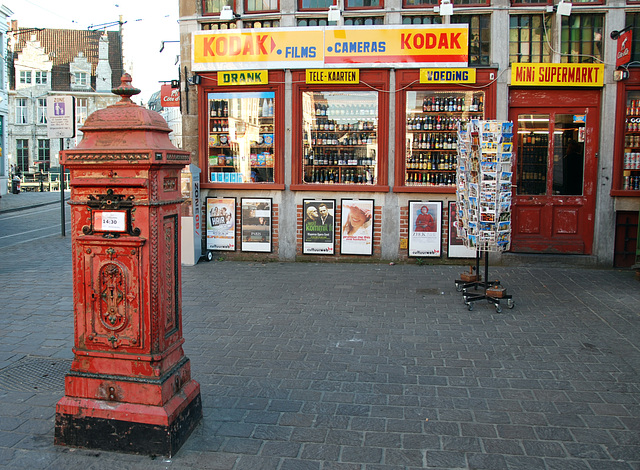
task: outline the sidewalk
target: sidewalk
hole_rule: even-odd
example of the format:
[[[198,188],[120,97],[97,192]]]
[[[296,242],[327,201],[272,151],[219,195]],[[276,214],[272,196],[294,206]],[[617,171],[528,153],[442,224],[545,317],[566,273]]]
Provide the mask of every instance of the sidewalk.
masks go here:
[[[380,470],[398,469],[583,470],[640,470],[640,285],[631,271],[536,266],[491,268],[491,278],[499,278],[515,300],[515,308],[498,314],[492,306],[481,301],[469,312],[453,282],[465,267],[371,264],[203,262],[183,269],[183,316],[185,352],[191,361],[193,377],[200,383],[205,418],[173,459],[56,447],[53,443],[55,404],[64,394],[63,378],[72,358],[73,328],[70,237],[53,237],[38,245],[1,250],[0,279],[3,301],[0,311],[0,469],[63,469]]]
[[[0,199],[0,213],[12,212],[32,207],[36,207],[49,204],[60,203],[61,196],[59,191],[49,192],[34,192],[30,191],[16,194],[10,193],[3,195]],[[65,200],[68,200],[70,195],[70,191],[65,191]]]

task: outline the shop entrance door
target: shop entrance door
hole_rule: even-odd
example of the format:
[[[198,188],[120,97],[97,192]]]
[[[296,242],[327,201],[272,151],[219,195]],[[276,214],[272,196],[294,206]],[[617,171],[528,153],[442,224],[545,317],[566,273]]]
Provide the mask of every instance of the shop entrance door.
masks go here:
[[[569,102],[567,106],[541,107],[510,107],[510,120],[514,122],[516,152],[514,156],[515,185],[512,208],[512,239],[511,250],[515,252],[546,253],[588,254],[592,252],[596,189],[599,109],[599,93],[590,91],[582,92],[585,96],[566,99],[590,104],[579,106]],[[533,92],[521,92],[520,98],[526,95],[526,102],[551,103],[561,103],[568,96],[547,91],[546,96],[535,96],[544,92]],[[530,101],[532,96],[539,101]]]

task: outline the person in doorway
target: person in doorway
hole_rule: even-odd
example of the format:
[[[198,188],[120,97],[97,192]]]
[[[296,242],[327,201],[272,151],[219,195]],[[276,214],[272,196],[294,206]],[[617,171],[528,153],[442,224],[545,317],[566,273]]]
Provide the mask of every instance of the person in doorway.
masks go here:
[[[436,232],[436,225],[435,221],[433,217],[429,212],[428,206],[424,205],[420,208],[420,212],[417,216],[415,222],[415,232]]]
[[[568,195],[582,195],[584,158],[583,157],[583,148],[581,144],[572,139],[571,139],[567,146],[565,155],[563,157],[563,186],[561,194]]]

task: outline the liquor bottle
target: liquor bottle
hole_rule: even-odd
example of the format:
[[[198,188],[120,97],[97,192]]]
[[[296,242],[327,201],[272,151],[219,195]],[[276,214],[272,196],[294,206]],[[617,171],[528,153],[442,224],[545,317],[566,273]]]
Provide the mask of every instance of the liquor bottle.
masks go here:
[[[267,116],[273,116],[274,114],[274,110],[273,99],[269,99],[268,106],[268,112]]]
[[[427,104],[427,100],[426,95],[423,99],[423,101],[422,108],[423,112],[427,112],[428,108]]]
[[[217,102],[214,100],[212,100],[210,106],[210,116],[213,117],[217,117],[218,113],[218,111]]]
[[[431,113],[433,105],[433,101],[432,97],[429,97],[427,101],[427,107],[426,111]]]

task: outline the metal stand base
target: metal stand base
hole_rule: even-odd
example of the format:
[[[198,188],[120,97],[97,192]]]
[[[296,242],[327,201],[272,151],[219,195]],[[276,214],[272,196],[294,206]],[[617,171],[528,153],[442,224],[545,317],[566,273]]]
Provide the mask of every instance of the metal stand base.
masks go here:
[[[478,281],[473,281],[455,280],[457,292],[462,292],[464,301],[470,312],[474,307],[474,302],[481,300],[486,300],[494,305],[497,313],[501,313],[502,309],[501,302],[504,301],[509,309],[514,308],[515,304],[511,296],[505,293],[498,297],[491,294],[491,290],[500,288],[500,280],[488,281],[489,259],[488,251],[485,253],[484,268],[484,280],[478,275]],[[480,252],[476,249],[476,264],[475,269],[477,274],[479,275],[480,262]],[[469,292],[472,288],[474,292]]]

